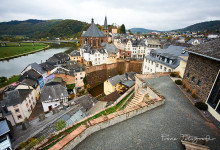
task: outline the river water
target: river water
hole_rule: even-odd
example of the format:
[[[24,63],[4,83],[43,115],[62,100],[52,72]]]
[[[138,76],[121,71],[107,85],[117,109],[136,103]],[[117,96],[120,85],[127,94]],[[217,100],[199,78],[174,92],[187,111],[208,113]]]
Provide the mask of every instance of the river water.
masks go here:
[[[44,62],[49,58],[55,54],[58,53],[66,51],[68,48],[66,47],[64,48],[53,48],[43,51],[38,52],[33,54],[25,55],[27,56],[22,56],[17,58],[11,59],[8,61],[0,61],[0,76],[11,77],[11,76],[20,74],[25,68],[28,65],[35,62],[38,63]]]

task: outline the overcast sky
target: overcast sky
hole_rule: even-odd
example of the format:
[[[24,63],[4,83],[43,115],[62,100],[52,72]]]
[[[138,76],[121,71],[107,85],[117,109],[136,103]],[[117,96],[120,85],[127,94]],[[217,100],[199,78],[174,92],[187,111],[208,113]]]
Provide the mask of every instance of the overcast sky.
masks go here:
[[[136,27],[140,27],[148,29],[161,30],[169,30],[183,28],[190,25],[201,22],[206,21],[216,20],[220,20],[220,0],[0,0],[0,22],[15,20],[40,19],[44,20],[51,19],[73,19],[83,21],[90,23],[92,17],[96,23],[103,25],[105,14],[108,19],[108,24],[116,23],[117,25],[125,24],[126,29]]]

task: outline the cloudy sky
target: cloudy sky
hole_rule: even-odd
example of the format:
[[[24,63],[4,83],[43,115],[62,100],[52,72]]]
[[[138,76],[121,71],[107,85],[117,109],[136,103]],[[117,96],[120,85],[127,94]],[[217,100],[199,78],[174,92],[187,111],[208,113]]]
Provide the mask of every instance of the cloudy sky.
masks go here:
[[[125,24],[126,28],[139,27],[148,29],[161,30],[165,31],[166,30],[177,29],[185,27],[199,22],[215,20],[220,20],[220,0],[0,0],[0,22],[15,20],[38,19],[46,20],[47,19],[74,19],[87,22],[91,22],[91,18],[94,18],[95,22],[99,24],[103,24],[105,15],[107,15],[108,20],[108,24],[116,23],[117,25]]]

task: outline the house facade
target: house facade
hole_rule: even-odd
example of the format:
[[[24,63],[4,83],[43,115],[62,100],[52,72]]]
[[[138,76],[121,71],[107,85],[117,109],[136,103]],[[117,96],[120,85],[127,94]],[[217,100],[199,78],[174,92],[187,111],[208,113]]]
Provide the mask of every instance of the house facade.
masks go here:
[[[104,49],[92,49],[88,44],[84,44],[82,48],[80,50],[80,54],[84,59],[87,62],[91,62],[93,66],[97,65],[106,64],[107,62],[108,57],[108,53],[107,53],[106,49],[102,48]]]
[[[182,75],[185,69],[188,53],[186,52],[185,51],[185,47],[177,46],[172,46],[172,45],[165,49],[151,50],[150,54],[146,56],[145,57],[142,67],[142,74],[160,72],[177,72],[175,71],[181,72]],[[181,58],[179,57],[182,56],[187,56],[183,58]]]
[[[78,63],[82,63],[82,58],[79,51],[75,50],[71,52],[70,55],[70,61],[74,60],[75,61]]]
[[[104,91],[105,95],[108,95],[116,91],[119,93],[122,93],[134,85],[135,81],[134,80],[134,74],[136,73],[126,73],[122,75],[117,75],[111,78],[110,78],[104,82]]]
[[[208,105],[208,110],[219,122],[220,120],[220,106],[219,102],[220,96],[220,57],[219,53],[220,51],[219,46],[220,40],[218,39],[188,48],[187,51],[189,52],[189,56],[186,68],[183,79],[183,84],[184,84],[189,88],[191,92],[196,93],[197,96],[204,102]]]
[[[53,85],[45,85],[43,89],[41,91],[41,96],[40,100],[41,100],[44,111],[45,112],[51,111],[54,107],[55,108],[63,103],[67,102],[68,100],[68,95],[67,88],[64,86],[60,84],[55,84]]]
[[[6,110],[11,112],[16,124],[20,123],[24,121],[29,118],[32,112],[32,111],[36,105],[36,100],[35,96],[34,91],[33,89],[14,89],[16,90],[8,91],[6,92],[1,103],[2,107],[6,107],[8,109]]]
[[[66,69],[68,69],[70,73],[70,74],[74,74],[75,78],[75,87],[78,88],[84,88],[84,84],[83,80],[86,74],[85,69],[86,68],[75,61],[70,61],[66,63]]]

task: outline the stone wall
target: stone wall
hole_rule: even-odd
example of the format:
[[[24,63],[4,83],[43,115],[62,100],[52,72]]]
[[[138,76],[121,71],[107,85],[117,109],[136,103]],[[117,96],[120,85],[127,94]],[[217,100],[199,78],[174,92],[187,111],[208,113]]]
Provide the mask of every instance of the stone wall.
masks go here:
[[[106,64],[89,67],[86,68],[87,80],[90,87],[93,87],[105,81],[110,77],[112,77],[119,74],[123,74],[127,72],[141,72],[142,64],[144,62],[140,61],[134,61],[118,60],[117,63],[110,64]]]
[[[185,83],[187,87],[188,85],[191,91],[194,90],[195,90],[196,94],[200,97],[203,102],[205,102],[207,99],[210,91],[213,85],[217,75],[220,68],[220,62],[210,59],[190,53],[189,56],[186,68],[183,79],[183,83]],[[201,81],[201,85],[199,87],[198,83],[198,79],[199,80]],[[195,77],[195,81],[193,83],[192,78],[193,77]],[[187,75],[189,72],[190,76],[188,77]]]
[[[147,103],[143,102],[136,106],[126,110],[120,111],[110,114],[106,116],[102,116],[98,118],[91,120],[82,125],[69,134],[56,144],[52,147],[51,146],[50,150],[56,149],[57,150],[63,149],[64,150],[70,150],[72,149],[81,142],[87,137],[93,133],[108,127],[136,116],[140,114],[155,108],[159,106],[164,104],[165,100],[166,99],[156,99]]]

